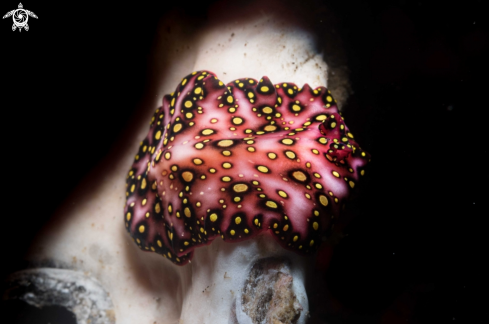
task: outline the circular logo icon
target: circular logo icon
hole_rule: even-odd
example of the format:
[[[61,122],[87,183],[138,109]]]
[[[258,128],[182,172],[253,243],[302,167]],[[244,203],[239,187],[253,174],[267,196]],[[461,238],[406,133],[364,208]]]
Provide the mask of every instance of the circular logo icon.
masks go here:
[[[27,24],[29,16],[37,19],[38,17],[31,11],[24,9],[22,3],[19,3],[18,8],[10,11],[8,13],[3,16],[3,19],[7,18],[11,16],[13,20],[12,31],[19,30],[19,33],[24,28],[27,32],[29,29],[29,25]]]
[[[22,28],[26,25],[28,20],[28,16],[25,10],[21,9],[16,9],[13,15],[13,19],[14,23],[18,28]]]

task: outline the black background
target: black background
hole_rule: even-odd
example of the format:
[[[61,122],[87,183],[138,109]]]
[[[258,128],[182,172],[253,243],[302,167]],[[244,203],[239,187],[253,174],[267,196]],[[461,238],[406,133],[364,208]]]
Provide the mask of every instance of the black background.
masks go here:
[[[337,245],[326,277],[332,294],[339,304],[336,313],[326,318],[332,323],[489,323],[485,264],[488,260],[486,227],[488,190],[487,99],[488,20],[483,0],[462,2],[404,1],[332,1],[327,3],[337,14],[340,33],[345,40],[354,92],[345,109],[345,120],[359,142],[373,156],[370,169],[354,207],[357,217],[345,230],[346,237]],[[105,155],[128,123],[143,95],[150,69],[148,59],[154,40],[158,20],[169,5],[164,2],[123,4],[89,3],[85,1],[57,3],[23,2],[25,8],[37,13],[39,19],[29,18],[30,31],[11,32],[11,18],[0,21],[1,73],[0,103],[1,111],[1,220],[2,276],[16,268],[32,237],[74,187]],[[18,2],[4,1],[1,5],[2,14],[18,7]],[[202,4],[193,11],[204,10]]]

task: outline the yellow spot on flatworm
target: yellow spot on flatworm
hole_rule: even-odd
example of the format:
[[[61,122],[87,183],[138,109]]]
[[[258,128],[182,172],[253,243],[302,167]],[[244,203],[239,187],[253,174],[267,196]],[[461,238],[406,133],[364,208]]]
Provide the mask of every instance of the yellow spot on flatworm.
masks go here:
[[[162,245],[162,242],[159,240],[157,240],[157,244],[161,249]]]
[[[231,230],[230,233],[231,235],[235,235],[235,231],[233,230]]]
[[[350,180],[349,183],[350,187],[353,188],[354,188],[355,184],[354,182]]]
[[[292,176],[296,179],[300,181],[304,181],[308,178],[307,177],[303,172],[299,171],[294,171],[296,172],[293,172]]]
[[[241,219],[239,216],[235,218],[235,222],[238,226],[241,222]]]
[[[184,213],[186,217],[190,218],[191,216],[191,212],[189,208],[187,206],[184,210]]]
[[[332,102],[332,100],[333,100],[331,96],[327,96],[326,99],[328,102]]]
[[[159,129],[155,135],[155,139],[158,140],[161,138],[161,134],[162,134],[160,130]]]
[[[296,158],[296,154],[294,152],[290,151],[286,151],[285,154],[289,159],[294,159]]]
[[[146,179],[147,178],[143,178],[141,184],[141,189],[145,189],[147,184]]]
[[[245,184],[237,184],[233,186],[233,190],[236,192],[246,192],[244,191],[248,190],[248,186]]]
[[[142,200],[142,206],[145,206],[147,202],[147,199],[146,198]]]
[[[272,113],[273,111],[274,110],[270,107],[264,107],[262,110],[263,113],[268,114]]]
[[[244,231],[247,235],[249,232],[249,230],[248,229],[244,229]]]
[[[314,222],[313,225],[314,230],[318,230],[319,226],[320,225],[316,222]]]
[[[314,240],[311,240],[309,245],[312,246],[313,246],[314,242]]]
[[[178,123],[174,125],[173,130],[175,133],[180,131],[182,128],[182,124]]]
[[[156,213],[159,213],[161,210],[160,204],[158,203],[157,202],[154,208]]]
[[[259,224],[259,220],[256,218],[255,217],[254,223],[257,227]]]
[[[225,176],[221,178],[222,181],[227,182],[231,181],[231,178],[229,176]]]
[[[228,147],[234,144],[233,140],[222,140],[218,142],[218,146],[223,147]]]
[[[228,162],[225,162],[222,164],[223,168],[228,169],[232,167],[232,164]]]
[[[263,166],[259,166],[257,167],[258,171],[265,173],[269,172],[269,169],[267,167]]]
[[[197,143],[193,146],[198,149],[202,149],[204,146],[204,144],[202,143]]]
[[[276,203],[273,201],[268,201],[266,202],[266,206],[267,206],[271,208],[276,208],[278,207]]]
[[[193,173],[189,172],[190,171],[186,171],[182,173],[182,176],[185,181],[188,182],[192,181],[193,177]]]
[[[192,102],[189,100],[185,102],[184,105],[187,109],[188,108],[192,107]]]
[[[204,129],[202,132],[202,134],[208,136],[206,135],[210,135],[214,133],[214,130],[210,129]]]
[[[288,197],[287,193],[281,190],[279,190],[278,193],[281,197],[286,198]]]
[[[334,122],[331,122],[330,126],[331,128],[335,128],[336,126],[336,122],[332,121]]]
[[[239,117],[234,117],[232,120],[233,124],[238,125],[242,124],[243,123],[243,119]]]
[[[327,206],[328,204],[328,200],[326,196],[322,195],[320,195],[319,198],[320,203],[324,206]]]
[[[296,242],[298,240],[298,236],[296,236],[298,235],[294,236],[293,241],[294,242]]]
[[[171,158],[171,153],[170,152],[166,152],[165,155],[165,159],[168,160]]]
[[[289,227],[289,225],[285,225],[283,228],[283,231],[287,231]]]
[[[209,218],[210,218],[211,222],[215,222],[216,221],[218,217],[217,214],[213,213],[212,213]]]
[[[269,153],[267,154],[269,158],[273,160],[274,159],[276,159],[277,155],[274,153]]]
[[[198,95],[199,94],[201,93],[202,89],[201,87],[197,87],[194,91],[194,93]]]
[[[139,228],[139,232],[142,233],[145,231],[145,226],[144,225],[140,225]]]
[[[282,143],[286,145],[291,145],[295,142],[291,139],[285,138],[287,139],[282,139],[281,142]]]
[[[332,173],[335,177],[339,178],[340,176],[338,172],[336,171],[332,171]]]
[[[200,159],[198,158],[194,158],[196,159],[193,159],[193,163],[197,165],[200,165],[204,162]]]
[[[292,110],[297,112],[301,110],[301,107],[299,105],[295,104],[292,106]]]
[[[269,90],[269,88],[267,86],[263,86],[259,89],[263,92],[268,92]]]
[[[126,216],[127,221],[130,221],[131,217],[131,213],[129,211]]]
[[[227,102],[230,103],[234,102],[233,101],[233,97],[232,96],[228,96],[227,98]]]

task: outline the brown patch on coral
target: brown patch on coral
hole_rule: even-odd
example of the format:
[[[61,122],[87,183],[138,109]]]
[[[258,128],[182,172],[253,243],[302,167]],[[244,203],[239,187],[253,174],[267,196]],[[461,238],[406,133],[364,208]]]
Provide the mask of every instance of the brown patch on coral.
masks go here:
[[[241,305],[242,309],[251,319],[253,323],[280,324],[296,324],[302,311],[302,307],[297,299],[295,294],[292,289],[293,279],[286,259],[276,258],[267,258],[259,260],[254,264],[244,285],[241,298]]]

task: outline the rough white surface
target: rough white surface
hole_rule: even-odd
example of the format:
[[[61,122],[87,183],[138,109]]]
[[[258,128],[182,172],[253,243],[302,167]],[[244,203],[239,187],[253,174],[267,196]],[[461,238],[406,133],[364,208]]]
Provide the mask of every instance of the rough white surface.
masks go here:
[[[78,271],[62,269],[46,268],[39,268],[26,270],[16,272],[9,276],[7,281],[9,288],[4,298],[22,300],[31,305],[40,308],[53,305],[62,306],[74,313],[78,324],[112,324],[116,322],[113,308],[113,304],[107,292],[97,280]]]
[[[199,248],[196,252],[192,261],[188,266],[189,270],[182,274],[181,277],[184,294],[181,319],[181,323],[194,323],[197,318],[201,324],[228,324],[232,311],[235,306],[239,324],[247,324],[246,316],[239,312],[239,301],[243,286],[253,265],[257,260],[269,257],[283,257],[290,260],[290,272],[293,278],[293,289],[303,308],[300,319],[298,323],[305,324],[305,315],[308,311],[307,295],[304,286],[305,274],[311,258],[302,257],[284,249],[269,235],[259,235],[256,239],[237,243],[227,243],[217,239],[210,245]]]
[[[204,50],[196,57],[195,70],[205,69],[215,72],[224,83],[245,77],[237,66],[247,66],[247,76],[258,80],[264,76],[268,76],[272,83],[291,82],[302,88],[306,82],[313,88],[320,86],[327,86],[327,65],[323,60],[321,54],[316,52],[313,39],[310,34],[303,30],[282,24],[283,20],[278,14],[268,13],[266,17],[259,16],[252,27],[245,28],[238,22],[232,22],[225,25],[220,25],[205,32],[199,39],[199,43]],[[261,32],[263,27],[268,28],[266,33]]]

